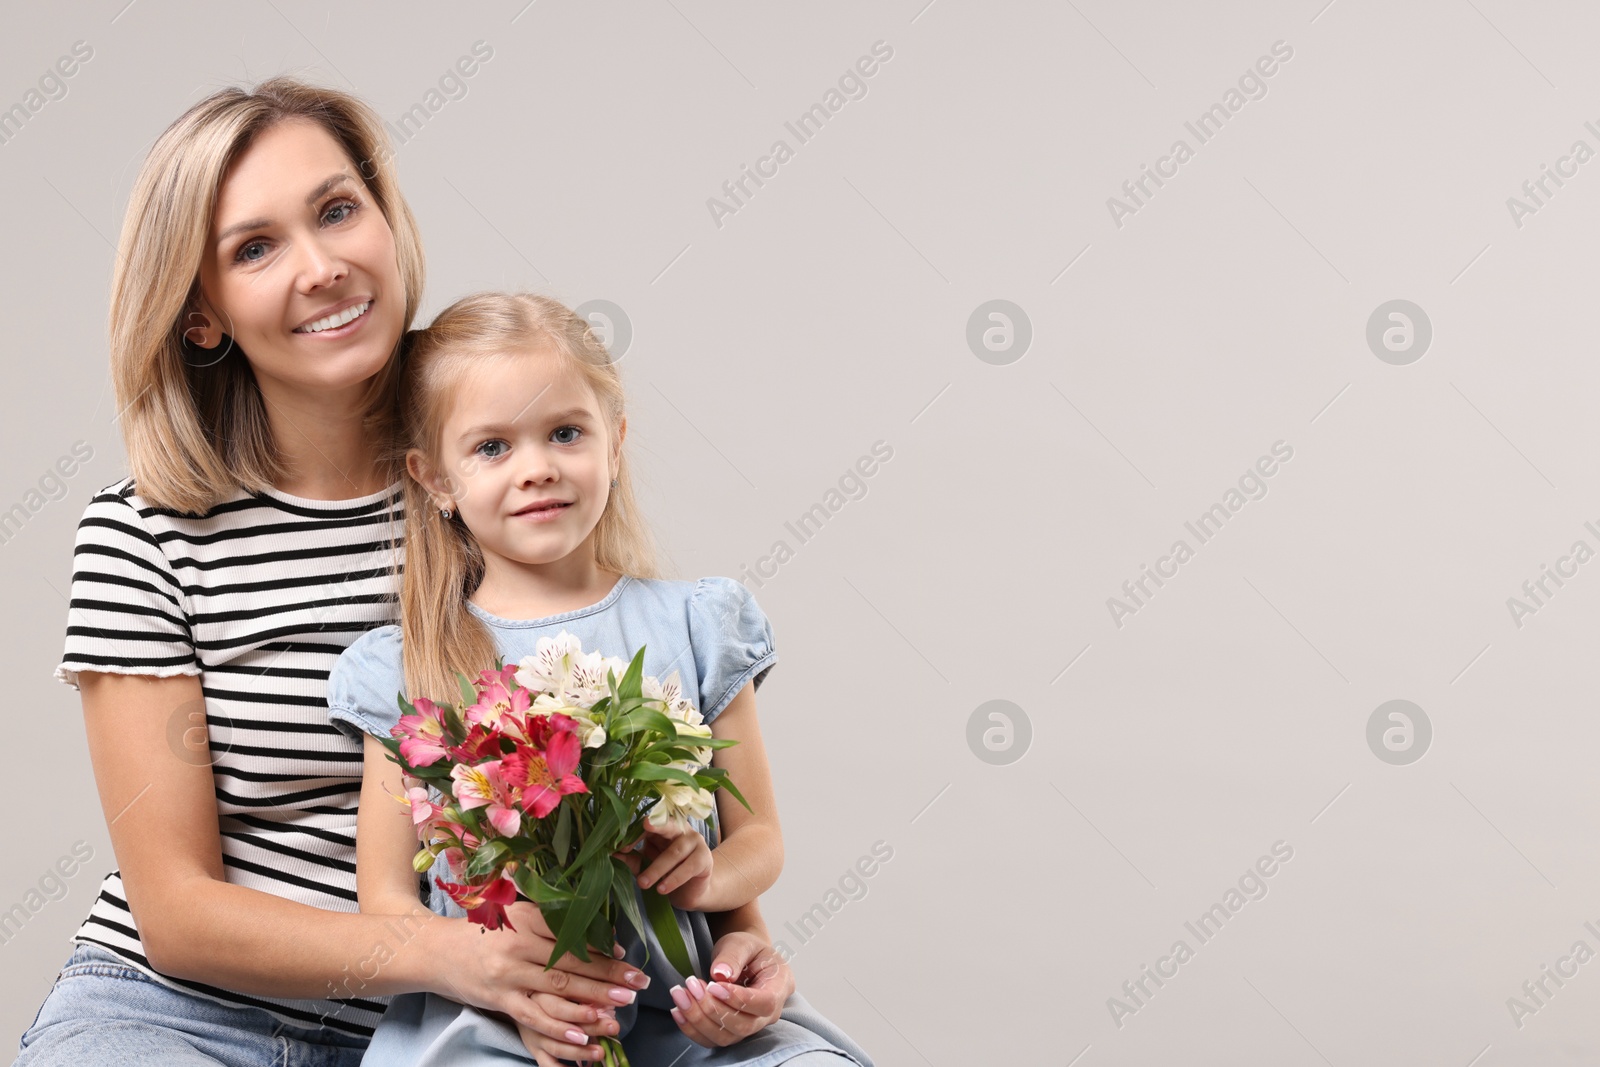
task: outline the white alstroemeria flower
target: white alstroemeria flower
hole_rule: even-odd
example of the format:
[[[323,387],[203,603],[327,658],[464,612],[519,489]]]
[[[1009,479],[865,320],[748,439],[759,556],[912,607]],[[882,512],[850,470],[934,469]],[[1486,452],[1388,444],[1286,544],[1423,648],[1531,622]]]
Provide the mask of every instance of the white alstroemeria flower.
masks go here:
[[[652,676],[645,677],[642,681],[642,694],[646,699],[659,700],[669,708],[678,703],[681,696],[681,684],[678,671],[674,670],[664,682]]]
[[[538,639],[535,653],[520,660],[516,678],[519,684],[535,692],[563,694],[571,687],[575,659],[582,655],[581,644],[577,638],[563,629],[555,638],[543,636]]]
[[[681,720],[675,720],[676,731],[679,737],[711,738],[713,735],[711,727],[702,723],[696,723],[692,724]],[[702,766],[710,763],[712,749],[698,746],[693,749],[695,760]]]
[[[686,699],[680,699],[671,705],[668,713],[669,717],[693,726],[699,726],[704,722],[703,717],[694,704]]]
[[[713,810],[713,797],[710,792],[702,788],[673,781],[656,782],[660,798],[652,808],[648,816],[649,821],[659,826],[672,822],[686,822],[688,816],[708,821]],[[696,768],[692,765],[677,763],[667,765],[693,773]]]
[[[576,731],[584,748],[588,749],[597,748],[604,744],[607,739],[605,728],[584,709],[571,709],[567,713],[576,722]]]

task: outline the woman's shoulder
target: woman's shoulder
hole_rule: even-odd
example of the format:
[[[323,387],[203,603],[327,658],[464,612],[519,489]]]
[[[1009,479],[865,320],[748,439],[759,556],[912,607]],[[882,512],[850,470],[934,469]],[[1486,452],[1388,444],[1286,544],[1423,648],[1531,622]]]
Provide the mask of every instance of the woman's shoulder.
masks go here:
[[[201,523],[214,519],[231,510],[230,506],[250,497],[242,488],[201,514],[184,513],[159,506],[141,494],[133,476],[129,474],[95,492],[84,509],[79,527],[102,525],[105,520],[137,521],[141,527],[169,526],[175,523]]]

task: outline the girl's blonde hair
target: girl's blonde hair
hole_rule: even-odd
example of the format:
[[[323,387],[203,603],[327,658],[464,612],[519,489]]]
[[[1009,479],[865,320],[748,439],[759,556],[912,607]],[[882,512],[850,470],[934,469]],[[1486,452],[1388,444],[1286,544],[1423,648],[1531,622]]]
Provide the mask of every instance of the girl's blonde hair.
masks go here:
[[[445,309],[429,327],[410,335],[400,386],[400,467],[406,450],[415,449],[453,490],[455,483],[439,461],[442,429],[461,381],[469,370],[492,358],[524,358],[536,352],[553,354],[593,392],[606,425],[608,448],[616,440],[625,410],[625,394],[617,367],[586,321],[558,301],[535,294],[480,293],[464,297]],[[467,600],[483,580],[484,560],[478,545],[459,516],[443,519],[428,489],[408,473],[404,476],[405,558],[400,597],[404,671],[408,695],[455,703],[458,698],[457,670],[471,679],[493,665],[497,652],[490,631],[467,609]],[[659,578],[654,541],[636,506],[625,442],[618,454],[616,480],[594,533],[595,560],[601,568],[640,578]]]
[[[147,156],[131,194],[122,229],[110,303],[111,369],[131,473],[140,495],[157,506],[198,514],[243,488],[258,492],[285,475],[253,372],[240,353],[224,354],[210,366],[197,366],[183,356],[183,316],[199,292],[199,274],[221,182],[229,165],[263,132],[288,119],[311,121],[326,130],[350,158],[393,233],[405,300],[402,334],[412,321],[424,286],[424,261],[420,233],[399,188],[383,123],[368,105],[350,94],[284,76],[265,81],[253,90],[226,88],[196,103],[161,134]],[[371,440],[392,441],[399,343],[363,398],[362,417]]]

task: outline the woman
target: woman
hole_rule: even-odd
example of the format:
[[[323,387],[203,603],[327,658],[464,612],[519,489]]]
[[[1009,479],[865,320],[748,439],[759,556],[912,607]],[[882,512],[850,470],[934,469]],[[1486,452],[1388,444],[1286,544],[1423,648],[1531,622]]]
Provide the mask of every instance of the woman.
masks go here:
[[[417,912],[399,919],[357,914],[353,859],[362,750],[327,722],[326,675],[337,654],[361,633],[396,617],[400,472],[385,467],[402,335],[412,321],[424,283],[420,236],[397,185],[380,120],[362,103],[342,93],[275,78],[251,93],[226,89],[196,104],[155,142],[133,190],[123,228],[110,311],[112,370],[132,476],[96,495],[79,524],[66,652],[56,676],[80,689],[95,776],[120,869],[108,876],[63,971],[23,1040],[17,1064],[357,1063],[391,994],[431,990],[559,1038],[573,1024],[551,1020],[529,997],[539,991],[589,1004],[587,1033],[615,1032],[611,1006],[632,1001],[644,977],[622,960],[544,967],[554,943],[532,904],[512,905],[517,934]],[[716,961],[753,978],[741,1003],[694,1010],[684,1031],[704,1046],[731,1044],[777,1017],[794,984],[754,907],[723,915]]]

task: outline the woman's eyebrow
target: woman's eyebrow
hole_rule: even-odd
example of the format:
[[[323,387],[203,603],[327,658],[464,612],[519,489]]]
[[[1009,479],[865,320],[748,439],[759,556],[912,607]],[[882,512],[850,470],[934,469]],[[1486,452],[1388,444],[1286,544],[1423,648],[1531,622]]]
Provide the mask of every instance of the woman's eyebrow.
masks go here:
[[[272,225],[272,220],[261,218],[234,224],[220,233],[215,242],[220,244],[235,234],[257,229],[265,228]],[[326,179],[308,194],[305,201],[309,207],[328,192],[342,183],[350,180],[350,175],[341,173]]]

